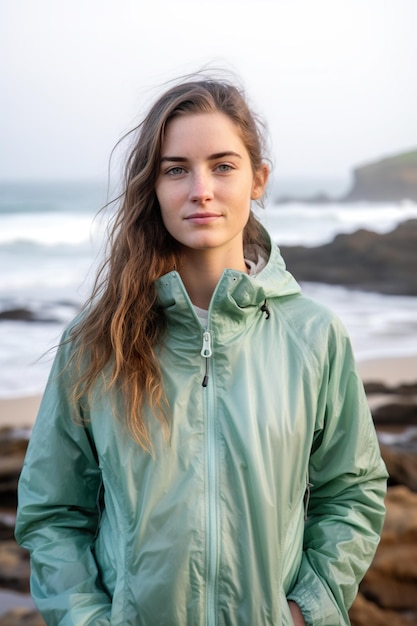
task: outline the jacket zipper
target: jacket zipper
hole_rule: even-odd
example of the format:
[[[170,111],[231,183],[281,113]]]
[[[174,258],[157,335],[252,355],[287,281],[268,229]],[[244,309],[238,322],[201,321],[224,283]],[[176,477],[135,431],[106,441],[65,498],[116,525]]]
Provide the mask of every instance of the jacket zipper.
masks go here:
[[[218,571],[218,532],[217,509],[217,475],[215,441],[215,429],[214,408],[215,398],[213,384],[205,391],[206,419],[206,427],[207,479],[208,490],[207,493],[207,521],[208,529],[207,552],[207,593],[206,616],[206,626],[215,626],[216,622],[216,601],[215,597]],[[203,387],[206,388],[208,384],[209,374],[209,360],[212,355],[212,348],[211,335],[209,331],[203,332],[203,341],[201,354],[205,359],[205,373],[203,381]]]
[[[212,355],[211,340],[211,336],[209,331],[205,331],[203,334],[203,343],[201,351],[201,356],[205,357],[205,373],[202,384],[203,387],[206,387],[208,383],[208,365],[209,359]]]

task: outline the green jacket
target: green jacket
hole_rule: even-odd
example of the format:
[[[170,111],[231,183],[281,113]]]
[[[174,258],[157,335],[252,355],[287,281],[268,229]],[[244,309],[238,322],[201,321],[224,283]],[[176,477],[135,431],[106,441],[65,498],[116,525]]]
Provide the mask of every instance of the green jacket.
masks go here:
[[[19,485],[19,505],[16,529],[16,540],[31,551],[31,591],[39,608],[49,626],[264,626],[292,625],[287,599],[297,601],[308,625],[331,626],[349,623],[347,612],[377,546],[383,520],[386,476],[367,403],[345,330],[328,310],[304,297],[297,283],[286,270],[278,249],[274,245],[267,265],[257,277],[226,269],[210,303],[208,328],[205,334],[177,272],[171,272],[158,280],[158,294],[168,322],[167,338],[159,352],[164,384],[172,412],[172,433],[168,443],[157,423],[149,417],[155,453],[152,457],[133,442],[113,415],[109,399],[98,384],[84,415],[89,421],[86,427],[75,425],[69,414],[70,367],[65,369],[71,345],[59,347],[29,446]]]

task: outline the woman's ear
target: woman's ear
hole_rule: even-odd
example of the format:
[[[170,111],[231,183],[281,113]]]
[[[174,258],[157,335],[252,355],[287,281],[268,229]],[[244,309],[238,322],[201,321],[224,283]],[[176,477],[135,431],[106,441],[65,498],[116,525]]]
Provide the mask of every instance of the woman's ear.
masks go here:
[[[262,163],[260,167],[255,174],[253,180],[251,198],[253,200],[258,200],[263,196],[268,179],[270,171],[268,166],[266,163]]]

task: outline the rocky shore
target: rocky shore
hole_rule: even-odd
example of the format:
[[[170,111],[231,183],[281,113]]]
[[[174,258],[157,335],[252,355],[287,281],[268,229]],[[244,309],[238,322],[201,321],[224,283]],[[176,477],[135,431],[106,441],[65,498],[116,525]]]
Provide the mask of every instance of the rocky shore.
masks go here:
[[[358,596],[351,610],[351,626],[408,626],[417,625],[417,383],[391,387],[378,383],[372,382],[365,385],[380,443],[381,451],[390,475],[388,491],[386,501],[387,513],[380,544],[372,565],[361,584]]]
[[[391,386],[368,377],[365,387],[380,441],[382,453],[390,474],[389,487],[386,501],[387,515],[380,545],[373,563],[360,586],[360,591],[351,611],[352,626],[417,626],[417,381]],[[31,429],[15,426],[0,427],[0,626],[42,626],[44,622],[33,606],[29,593],[29,561],[27,553],[15,544],[13,535],[16,504],[16,487]]]

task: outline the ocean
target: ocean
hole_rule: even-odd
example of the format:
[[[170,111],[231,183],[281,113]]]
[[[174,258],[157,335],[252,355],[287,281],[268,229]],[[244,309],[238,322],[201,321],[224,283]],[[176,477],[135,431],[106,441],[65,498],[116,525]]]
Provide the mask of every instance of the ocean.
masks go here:
[[[0,183],[0,313],[17,308],[27,309],[33,313],[35,322],[0,320],[0,397],[13,397],[40,393],[44,388],[57,343],[64,328],[77,312],[89,291],[102,250],[108,214],[96,215],[107,199],[107,188],[105,182],[49,183]],[[306,283],[301,286],[307,294],[332,308],[343,321],[351,337],[357,360],[383,356],[417,355],[417,298],[385,295],[346,289],[340,286]],[[315,246],[330,241],[338,232],[350,233],[362,227],[383,233],[390,231],[400,222],[417,216],[417,204],[411,202],[378,204],[359,203],[350,205],[334,202],[320,205],[301,202],[278,205],[271,198],[257,213],[278,244]]]

